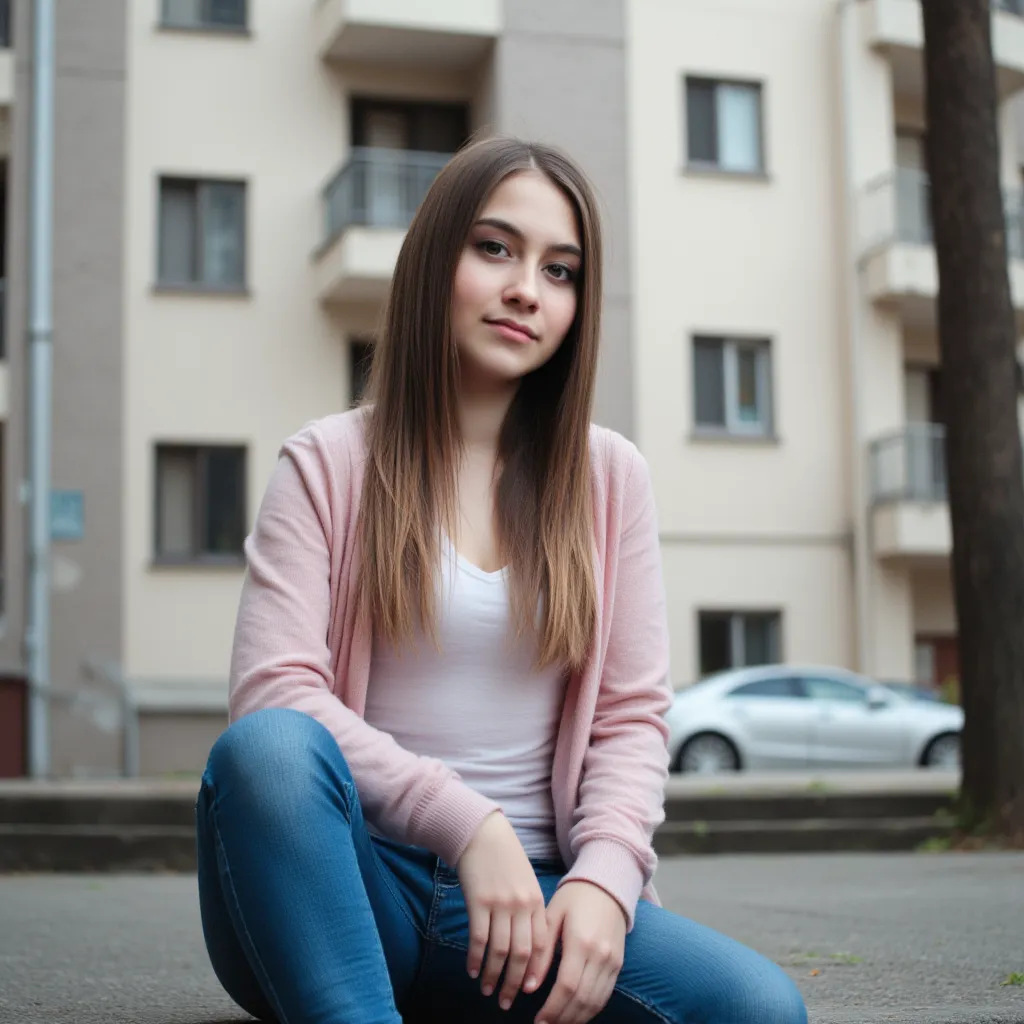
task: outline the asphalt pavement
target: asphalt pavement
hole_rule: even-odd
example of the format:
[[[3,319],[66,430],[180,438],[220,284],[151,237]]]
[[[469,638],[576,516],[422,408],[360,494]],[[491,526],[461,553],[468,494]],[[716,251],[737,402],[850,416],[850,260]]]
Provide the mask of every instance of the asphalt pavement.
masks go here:
[[[748,943],[783,965],[805,994],[814,1023],[837,1024],[1024,1024],[1024,985],[1003,985],[1014,974],[1024,974],[1024,854],[856,854],[663,858],[656,879],[666,905]],[[38,876],[0,876],[0,1021],[24,1024],[224,1024],[248,1020],[220,990],[207,961],[200,931],[194,877],[168,875]]]

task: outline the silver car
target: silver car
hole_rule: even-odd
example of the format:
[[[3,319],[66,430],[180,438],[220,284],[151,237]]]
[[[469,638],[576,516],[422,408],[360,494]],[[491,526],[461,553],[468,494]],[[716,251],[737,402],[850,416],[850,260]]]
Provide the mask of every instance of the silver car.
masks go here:
[[[711,773],[751,769],[894,767],[959,767],[963,711],[958,706],[912,700],[861,676],[835,668],[772,665],[740,669],[717,674],[677,693],[665,718],[670,730],[671,765],[674,771]]]

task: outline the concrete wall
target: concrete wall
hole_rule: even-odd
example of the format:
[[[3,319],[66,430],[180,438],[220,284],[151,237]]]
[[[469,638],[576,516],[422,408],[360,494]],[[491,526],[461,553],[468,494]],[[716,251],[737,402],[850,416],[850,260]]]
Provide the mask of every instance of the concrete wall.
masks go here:
[[[674,674],[678,682],[693,679],[698,663],[694,623],[700,608],[781,609],[785,657],[848,663],[851,657],[848,479],[840,309],[843,266],[839,238],[842,171],[834,136],[834,21],[830,3],[804,0],[766,5],[759,0],[667,2],[635,0],[629,4],[629,147],[633,218],[631,234],[638,438],[652,469],[664,543]],[[696,333],[757,336],[771,339],[775,439],[708,441],[694,436],[691,336]],[[686,155],[684,78],[687,74],[762,82],[766,171],[763,179],[691,171],[683,167]]]
[[[58,4],[56,37],[54,239],[53,487],[84,492],[85,540],[53,543],[51,676],[55,687],[74,688],[80,681],[85,660],[118,661],[122,647],[121,510],[123,413],[121,401],[123,376],[121,301],[123,283],[125,46],[126,0],[93,0],[88,4]],[[25,472],[26,432],[26,351],[21,343],[26,331],[31,75],[31,5],[21,1],[16,9],[17,78],[9,193],[9,285],[10,421],[6,434],[5,571],[8,579],[6,629],[0,656],[6,664],[21,665],[25,596],[24,525],[17,484]],[[117,742],[109,717],[70,714],[63,703],[53,709],[52,766],[59,773],[105,766],[116,756]]]
[[[497,44],[494,59],[494,112],[498,130],[558,145],[578,160],[597,188],[602,206],[606,261],[604,317],[594,420],[635,438],[637,423],[633,362],[630,281],[630,186],[627,162],[626,55],[626,0],[505,0],[505,29]]]

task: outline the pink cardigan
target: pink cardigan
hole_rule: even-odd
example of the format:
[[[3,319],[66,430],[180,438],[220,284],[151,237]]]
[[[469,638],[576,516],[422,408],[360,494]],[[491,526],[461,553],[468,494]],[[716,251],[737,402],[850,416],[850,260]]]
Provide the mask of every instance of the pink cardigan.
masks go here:
[[[354,591],[360,559],[355,538],[365,458],[364,409],[312,422],[285,443],[245,548],[248,568],[240,603],[232,654],[229,706],[231,720],[265,707],[294,708],[319,720],[335,737],[352,773],[367,818],[389,838],[427,848],[454,866],[480,823],[498,806],[469,788],[442,761],[416,756],[363,720],[372,648],[371,624],[355,614]],[[594,552],[599,600],[593,653],[584,671],[569,680],[554,755],[552,783],[558,845],[569,871],[564,880],[584,879],[599,885],[621,903],[631,925],[638,898],[658,900],[650,883],[656,864],[651,837],[662,820],[668,765],[667,730],[662,717],[669,704],[667,621],[655,511],[647,463],[632,444],[616,433],[594,426],[590,438],[594,494]]]

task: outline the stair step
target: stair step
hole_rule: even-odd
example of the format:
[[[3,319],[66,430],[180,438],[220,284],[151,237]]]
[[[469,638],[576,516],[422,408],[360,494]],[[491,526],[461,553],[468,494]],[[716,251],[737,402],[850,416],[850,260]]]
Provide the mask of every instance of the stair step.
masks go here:
[[[772,820],[666,822],[656,833],[655,847],[659,855],[708,853],[847,852],[912,850],[926,840],[949,836],[953,823],[944,819],[916,816],[912,817],[836,818],[819,818]]]

